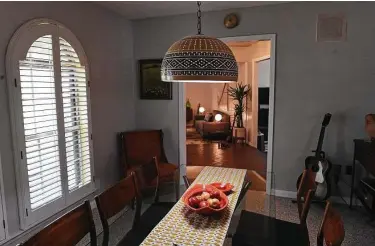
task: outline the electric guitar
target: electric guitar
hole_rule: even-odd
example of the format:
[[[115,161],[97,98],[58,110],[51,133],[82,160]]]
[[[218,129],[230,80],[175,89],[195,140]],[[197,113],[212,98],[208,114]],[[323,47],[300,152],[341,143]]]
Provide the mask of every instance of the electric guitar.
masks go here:
[[[314,200],[326,200],[330,196],[331,190],[329,179],[327,178],[332,167],[332,165],[330,161],[326,159],[324,150],[322,152],[322,148],[325,132],[325,130],[329,123],[331,118],[331,114],[327,113],[324,117],[322,124],[318,142],[317,149],[314,151],[315,155],[313,156],[308,156],[305,160],[305,169],[311,169],[316,172],[316,176],[315,181],[317,186],[316,191],[314,196]],[[297,190],[298,188],[302,177],[302,173],[297,180]]]

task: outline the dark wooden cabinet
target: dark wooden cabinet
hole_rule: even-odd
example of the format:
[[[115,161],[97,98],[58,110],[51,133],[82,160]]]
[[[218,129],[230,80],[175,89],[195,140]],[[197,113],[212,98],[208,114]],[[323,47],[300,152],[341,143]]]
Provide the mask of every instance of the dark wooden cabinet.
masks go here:
[[[190,122],[189,121],[193,120],[193,112],[192,108],[188,107],[186,109],[186,122]]]

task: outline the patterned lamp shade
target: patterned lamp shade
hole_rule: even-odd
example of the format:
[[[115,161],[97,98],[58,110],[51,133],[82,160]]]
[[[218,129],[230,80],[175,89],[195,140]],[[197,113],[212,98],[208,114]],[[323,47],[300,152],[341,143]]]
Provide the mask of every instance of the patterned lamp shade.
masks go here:
[[[238,74],[238,70],[237,63],[233,54],[229,47],[225,43],[218,39],[201,35],[195,35],[186,37],[174,43],[166,53],[161,66],[161,80],[167,82],[186,82],[209,83],[224,83],[237,82]]]

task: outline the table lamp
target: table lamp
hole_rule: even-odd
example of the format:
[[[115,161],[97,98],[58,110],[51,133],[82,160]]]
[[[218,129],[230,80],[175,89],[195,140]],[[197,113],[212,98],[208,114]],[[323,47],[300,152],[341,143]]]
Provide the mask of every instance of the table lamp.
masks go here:
[[[199,113],[203,114],[205,112],[205,108],[201,106],[201,108],[200,106],[198,110],[199,112]]]
[[[220,122],[222,119],[222,115],[220,114],[216,114],[215,116],[215,120],[218,122]]]

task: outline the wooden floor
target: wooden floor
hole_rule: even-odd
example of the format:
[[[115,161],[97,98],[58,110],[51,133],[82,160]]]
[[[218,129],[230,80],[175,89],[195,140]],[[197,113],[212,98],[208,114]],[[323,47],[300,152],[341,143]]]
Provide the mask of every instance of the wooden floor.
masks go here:
[[[229,148],[223,149],[218,148],[218,143],[213,143],[211,144],[187,145],[187,166],[216,166],[238,168],[257,171],[256,172],[265,178],[266,176],[266,154],[259,151],[255,148],[247,145],[236,144],[238,145],[231,145]]]
[[[217,143],[213,143],[211,144],[187,145],[187,174],[190,178],[190,179],[199,173],[200,168],[195,168],[195,166],[213,166],[245,169],[249,170],[247,175],[253,183],[252,190],[265,190],[266,166],[266,154],[265,154],[250,146],[237,144],[238,145],[232,145],[228,148],[224,149],[219,148]]]

